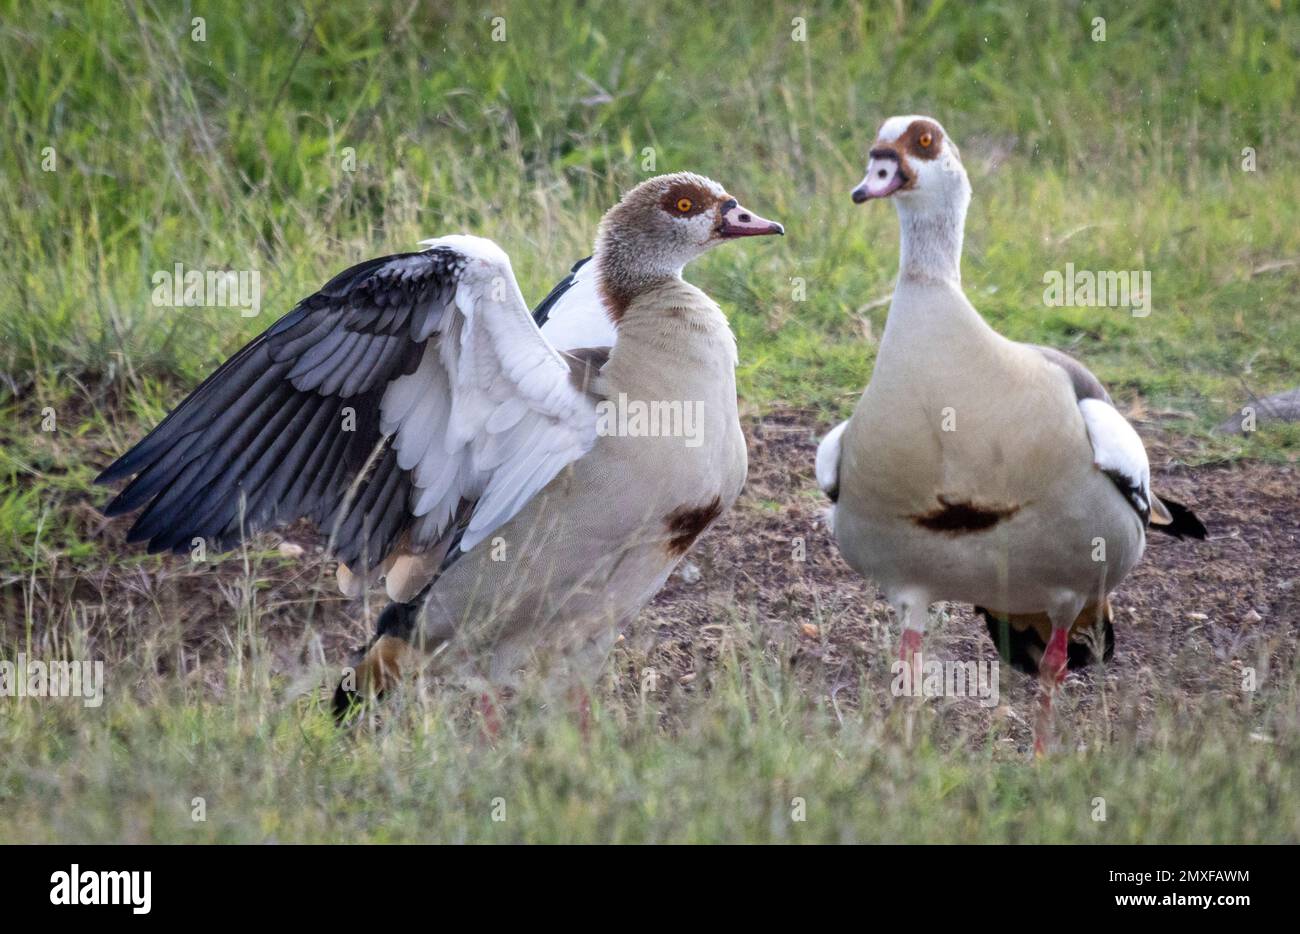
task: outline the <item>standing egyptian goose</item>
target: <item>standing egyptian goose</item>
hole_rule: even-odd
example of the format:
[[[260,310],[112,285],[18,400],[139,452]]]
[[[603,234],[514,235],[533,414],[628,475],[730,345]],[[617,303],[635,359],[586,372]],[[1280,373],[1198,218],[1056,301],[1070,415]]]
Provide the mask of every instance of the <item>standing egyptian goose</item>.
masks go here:
[[[879,585],[902,623],[900,658],[908,665],[920,647],[930,605],[939,601],[967,602],[980,609],[1014,665],[1040,674],[1042,690],[1035,745],[1042,752],[1049,736],[1052,693],[1070,664],[1085,664],[1092,652],[1081,641],[1102,622],[1108,656],[1113,640],[1107,596],[1142,557],[1148,523],[1178,536],[1205,537],[1205,529],[1189,510],[1153,495],[1144,444],[1090,372],[1059,351],[1009,341],[993,330],[967,300],[960,282],[960,260],[970,185],[956,146],[937,122],[924,116],[899,116],[885,121],[870,152],[866,178],[851,194],[855,203],[889,197],[895,202],[901,230],[899,275],[871,379],[851,418],[826,435],[816,455],[818,483],[834,502],[831,525],[847,563]]]
[[[623,625],[650,600],[698,535],[735,502],[746,476],[746,450],[736,408],[734,335],[716,303],[680,277],[685,264],[725,240],[784,232],[780,225],[751,214],[711,179],[681,172],[651,179],[631,190],[602,220],[592,260],[579,266],[537,310],[546,332],[529,315],[506,255],[489,240],[459,235],[425,241],[426,250],[371,260],[341,273],[225,363],[145,438],[101,475],[100,483],[137,475],[106,509],[111,516],[144,507],[127,540],[149,540],[149,551],[187,551],[196,537],[224,550],[251,533],[307,517],[328,535],[346,594],[382,577],[393,600],[357,673],[356,692],[382,691],[410,642],[434,651],[447,671],[483,688],[509,687],[533,656],[546,656],[583,681],[595,675]],[[675,426],[635,420],[651,403],[679,416]]]

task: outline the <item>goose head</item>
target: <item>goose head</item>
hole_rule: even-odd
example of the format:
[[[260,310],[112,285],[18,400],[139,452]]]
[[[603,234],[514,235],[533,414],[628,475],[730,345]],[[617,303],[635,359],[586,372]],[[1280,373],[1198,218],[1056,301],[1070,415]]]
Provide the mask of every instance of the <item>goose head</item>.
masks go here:
[[[783,225],[766,219],[745,208],[718,183],[695,173],[683,172],[650,178],[629,191],[601,220],[595,244],[594,259],[599,288],[613,318],[617,321],[633,295],[666,279],[678,277],[686,264],[719,244],[733,239],[784,233]]]
[[[883,123],[870,150],[865,179],[851,192],[854,203],[890,197],[894,197],[899,211],[923,214],[956,212],[963,213],[970,197],[970,185],[957,147],[940,124],[932,118],[920,115],[893,116]]]
[[[691,260],[724,241],[744,237],[785,233],[781,224],[763,218],[743,207],[715,181],[688,171],[652,178],[631,189],[602,219],[596,245],[597,253],[604,246],[636,255],[647,270],[676,275]]]

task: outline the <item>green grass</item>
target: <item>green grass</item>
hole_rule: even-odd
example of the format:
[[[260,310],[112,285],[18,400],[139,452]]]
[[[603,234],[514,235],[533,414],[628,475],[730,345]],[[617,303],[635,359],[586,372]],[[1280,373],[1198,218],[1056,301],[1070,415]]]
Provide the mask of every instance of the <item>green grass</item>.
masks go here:
[[[519,699],[498,742],[486,743],[478,719],[457,699],[411,688],[385,705],[382,717],[343,734],[311,698],[299,699],[258,662],[229,673],[220,702],[145,674],[149,690],[86,715],[73,700],[23,708],[5,722],[7,756],[0,763],[0,807],[7,841],[250,842],[1005,842],[1293,842],[1300,837],[1300,801],[1294,792],[1300,754],[1295,743],[1262,738],[1258,727],[1295,737],[1295,685],[1266,707],[1206,705],[1194,713],[1162,708],[1139,739],[1119,697],[1106,730],[1112,737],[1085,753],[1031,763],[997,736],[970,746],[931,705],[916,711],[909,738],[906,706],[886,716],[846,716],[843,725],[780,665],[748,649],[709,671],[710,691],[688,695],[676,689],[600,703],[585,742],[571,717]],[[199,797],[205,820],[194,819]]]
[[[88,481],[217,363],[347,263],[460,229],[494,237],[508,250],[527,297],[538,298],[589,248],[599,214],[642,177],[647,147],[659,172],[689,169],[711,175],[790,232],[782,241],[733,244],[704,257],[687,272],[729,312],[741,345],[740,391],[749,414],[789,405],[842,417],[868,378],[897,260],[897,225],[889,206],[850,204],[875,127],[890,113],[932,113],[960,145],[974,185],[963,274],[973,302],[1007,336],[1060,346],[1083,356],[1120,399],[1162,414],[1198,459],[1296,460],[1295,427],[1229,440],[1209,431],[1248,398],[1294,387],[1299,366],[1300,178],[1300,15],[1294,2],[1102,5],[932,2],[788,3],[763,11],[746,2],[417,4],[309,3],[298,7],[0,1],[0,541],[1,658],[59,625],[92,640],[101,630],[72,626],[80,608],[43,599],[66,577],[155,572],[162,560],[107,550]],[[786,682],[764,693],[771,660],[735,661],[725,687],[668,717],[640,722],[613,704],[587,749],[553,716],[524,717],[495,752],[469,741],[433,704],[376,733],[343,740],[270,674],[213,697],[135,658],[137,670],[98,713],[0,703],[0,838],[29,839],[1021,839],[1292,839],[1300,835],[1294,784],[1296,729],[1285,719],[1273,746],[1243,739],[1265,714],[1166,710],[1156,731],[1035,769],[986,749],[955,748],[940,730],[910,753],[868,716],[841,725]],[[154,307],[150,276],[175,264],[260,271],[263,313],[250,320],[231,309]],[[1069,262],[1082,269],[1150,269],[1155,307],[1146,319],[1120,309],[1044,308],[1042,275]],[[192,825],[186,802],[212,786],[209,823]],[[1098,793],[1116,802],[1109,822],[1095,826],[1084,803]],[[492,825],[483,802],[499,785],[511,818]],[[784,821],[788,796],[808,798],[807,824]],[[1217,804],[1192,813],[1178,801],[1193,792]],[[206,42],[191,41],[191,16],[205,17]],[[1089,38],[1096,15],[1107,16],[1105,43]],[[493,16],[505,16],[506,42],[492,42]],[[792,41],[793,17],[806,18],[807,42]],[[1257,172],[1241,171],[1243,147],[1256,150]],[[48,407],[58,431],[40,430]]]

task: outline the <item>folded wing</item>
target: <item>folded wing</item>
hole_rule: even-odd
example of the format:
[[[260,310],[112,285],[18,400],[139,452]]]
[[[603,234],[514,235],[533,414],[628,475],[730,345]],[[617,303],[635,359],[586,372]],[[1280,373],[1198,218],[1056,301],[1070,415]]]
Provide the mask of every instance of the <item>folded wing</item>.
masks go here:
[[[1139,435],[1114,406],[1110,396],[1097,378],[1075,358],[1052,348],[1030,345],[1048,360],[1063,369],[1071,381],[1093,450],[1094,464],[1108,476],[1145,524],[1179,538],[1205,539],[1208,535],[1206,528],[1190,509],[1172,500],[1163,499],[1152,491],[1148,456]]]

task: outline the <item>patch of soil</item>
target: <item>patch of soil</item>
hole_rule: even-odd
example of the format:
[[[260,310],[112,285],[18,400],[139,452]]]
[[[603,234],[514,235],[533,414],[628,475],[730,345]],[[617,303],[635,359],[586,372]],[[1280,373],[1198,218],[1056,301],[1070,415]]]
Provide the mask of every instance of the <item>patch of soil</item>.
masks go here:
[[[855,708],[894,707],[889,666],[897,654],[897,627],[878,590],[846,566],[824,523],[825,501],[812,477],[816,445],[824,430],[806,412],[780,411],[749,423],[749,481],[739,503],[698,541],[686,557],[699,575],[677,573],[631,627],[611,665],[609,701],[634,702],[648,667],[676,693],[705,691],[720,655],[758,650],[783,660],[816,703],[829,705],[841,716]],[[1065,715],[1085,720],[1096,714],[1140,731],[1158,702],[1250,704],[1242,685],[1250,667],[1262,689],[1293,669],[1300,618],[1295,587],[1300,574],[1300,479],[1294,466],[1244,464],[1191,468],[1179,465],[1179,448],[1145,424],[1157,489],[1193,508],[1211,530],[1207,542],[1179,541],[1153,533],[1143,562],[1114,593],[1116,653],[1102,674],[1094,667],[1070,675],[1062,701]],[[9,645],[25,645],[28,618],[35,644],[57,649],[73,631],[84,631],[97,657],[146,656],[157,672],[196,679],[218,696],[224,691],[226,666],[236,649],[235,623],[252,599],[258,624],[273,654],[272,667],[289,679],[302,677],[305,664],[346,665],[353,649],[369,640],[383,595],[366,605],[340,597],[318,535],[306,524],[260,542],[271,548],[248,567],[237,553],[204,565],[176,557],[155,563],[123,543],[129,519],[107,522],[89,507],[95,491],[66,505],[85,513],[85,536],[101,544],[103,561],[60,559],[53,574],[33,580],[18,572],[0,579],[0,609]],[[1003,668],[998,707],[965,698],[940,699],[932,709],[953,727],[952,742],[982,742],[994,730],[999,740],[1022,747],[1029,742],[1035,680]],[[931,659],[997,661],[994,647],[968,606],[952,606],[932,619],[924,650]],[[305,547],[301,557],[280,557],[274,547],[282,539]]]
[[[750,425],[750,469],[747,487],[737,507],[701,539],[688,557],[702,572],[694,584],[676,573],[639,619],[624,651],[678,683],[711,663],[733,635],[730,623],[739,613],[768,651],[786,654],[808,688],[834,699],[837,711],[872,702],[885,711],[891,704],[889,664],[897,657],[898,627],[880,592],[845,564],[823,518],[828,503],[818,491],[812,469],[817,442],[829,426],[817,426],[806,413],[787,411],[772,414]],[[1176,448],[1143,427],[1152,455],[1154,489],[1193,508],[1210,530],[1210,540],[1197,542],[1151,533],[1143,561],[1112,595],[1117,645],[1103,676],[1137,730],[1159,700],[1243,702],[1243,668],[1254,668],[1261,687],[1275,673],[1292,672],[1300,618],[1296,586],[1300,573],[1300,479],[1294,466],[1246,464],[1193,468],[1178,465]],[[1028,744],[1037,679],[1002,668],[1000,707],[990,710],[969,699],[943,700],[941,716],[953,718],[956,731],[977,742],[999,721],[1009,742]],[[953,605],[930,622],[925,653],[940,660],[998,660],[983,623],[967,606]],[[1076,705],[1066,714],[1086,718],[1097,700],[1096,667],[1071,674],[1065,692]]]

